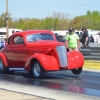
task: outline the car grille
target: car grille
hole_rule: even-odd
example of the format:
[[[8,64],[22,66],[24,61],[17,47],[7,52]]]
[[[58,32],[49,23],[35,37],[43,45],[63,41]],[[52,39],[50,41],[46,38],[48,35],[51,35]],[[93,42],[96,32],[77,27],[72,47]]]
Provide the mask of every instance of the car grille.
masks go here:
[[[58,53],[58,55],[60,62],[60,67],[67,67],[68,65],[68,63],[66,53],[67,53],[66,46],[57,46],[56,49]]]

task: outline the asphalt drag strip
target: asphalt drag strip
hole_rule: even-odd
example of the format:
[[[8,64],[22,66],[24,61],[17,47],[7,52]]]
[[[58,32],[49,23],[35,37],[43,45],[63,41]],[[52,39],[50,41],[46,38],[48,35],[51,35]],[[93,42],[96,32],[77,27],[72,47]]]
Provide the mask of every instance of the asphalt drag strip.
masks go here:
[[[3,82],[0,82],[0,88],[3,89],[1,88],[15,92],[22,93],[29,95],[33,95],[42,97],[43,98],[43,97],[48,98],[50,99],[48,100],[52,99],[51,100],[55,99],[56,100],[67,100],[65,99],[74,100],[100,100],[100,98],[98,97],[83,95],[75,93],[67,92],[66,92],[58,90],[54,90],[50,89],[37,86],[33,86],[18,84],[14,83],[5,81],[1,81]],[[44,100],[45,100],[45,99],[41,99]],[[38,100],[37,98],[36,100]],[[39,100],[41,100],[40,98]]]
[[[85,64],[88,64],[88,66],[86,66],[83,68],[83,72],[81,74],[77,76],[72,74],[71,71],[64,71],[56,72],[46,73],[46,77],[45,75],[44,79],[34,79],[31,77],[25,72],[16,72],[12,75],[7,74],[3,75],[0,75],[0,89],[8,90],[10,91],[24,94],[29,95],[35,96],[37,99],[37,96],[41,97],[42,99],[43,100],[53,100],[51,99],[60,100],[67,100],[65,99],[74,100],[100,100],[100,70],[98,69],[99,65],[99,62],[94,61],[94,62],[85,61]],[[92,68],[90,68],[94,63],[96,66]],[[40,100],[42,100],[40,99],[38,98]]]
[[[86,70],[79,76],[76,76],[71,74],[70,71],[60,72],[52,74],[48,73],[47,74],[49,75],[45,76],[45,79],[36,79],[26,78],[22,76],[12,75],[0,75],[0,88],[2,89],[9,90],[14,92],[23,93],[29,95],[38,96],[44,98],[59,100],[67,100],[65,99],[74,100],[72,99],[77,100],[100,100],[100,84],[99,79],[100,73],[98,77],[98,74],[100,72],[92,72],[92,69],[90,72]],[[67,72],[67,74],[63,74],[66,72]],[[92,87],[92,84],[96,84],[94,85]],[[92,74],[92,78],[90,77]],[[49,76],[52,75],[51,77]],[[97,80],[96,78],[97,76]],[[87,76],[89,77],[86,77]]]

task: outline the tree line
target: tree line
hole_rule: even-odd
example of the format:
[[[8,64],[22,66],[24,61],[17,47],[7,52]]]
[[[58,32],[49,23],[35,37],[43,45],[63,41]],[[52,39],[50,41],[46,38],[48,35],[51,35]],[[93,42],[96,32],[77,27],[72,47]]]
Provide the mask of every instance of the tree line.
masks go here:
[[[32,17],[34,18],[23,18],[15,19],[11,17],[11,14],[9,14],[9,28],[17,28],[25,30],[36,29],[40,29],[55,30],[67,30],[71,27],[72,27],[77,30],[79,30],[83,27],[85,27],[89,29],[96,30],[100,30],[100,12],[96,11],[88,11],[87,10],[86,15],[77,16],[72,19],[70,19],[70,15],[68,13],[67,15],[59,12],[54,12],[52,16],[53,17],[48,17],[40,19],[36,18]],[[6,22],[5,18],[6,14],[4,13],[3,12],[0,16],[0,27],[6,27]]]

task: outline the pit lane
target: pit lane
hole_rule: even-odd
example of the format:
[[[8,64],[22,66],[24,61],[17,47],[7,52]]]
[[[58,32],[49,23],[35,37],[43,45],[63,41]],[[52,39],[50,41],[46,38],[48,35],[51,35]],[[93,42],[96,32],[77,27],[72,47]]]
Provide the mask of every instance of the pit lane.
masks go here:
[[[33,78],[30,74],[29,75],[27,71],[16,71],[12,74],[8,74],[0,75],[0,84],[4,84],[4,83],[8,85],[8,88],[11,83],[13,84],[14,83],[24,85],[23,89],[25,86],[29,86],[31,87],[36,86],[50,89],[55,90],[60,90],[65,92],[69,92],[79,94],[83,94],[88,96],[99,97],[100,97],[100,71],[97,71],[84,69],[82,73],[81,74],[77,76],[72,74],[71,71],[65,71],[51,72],[45,73],[45,75],[43,79],[33,79]],[[2,88],[1,86],[0,88]]]

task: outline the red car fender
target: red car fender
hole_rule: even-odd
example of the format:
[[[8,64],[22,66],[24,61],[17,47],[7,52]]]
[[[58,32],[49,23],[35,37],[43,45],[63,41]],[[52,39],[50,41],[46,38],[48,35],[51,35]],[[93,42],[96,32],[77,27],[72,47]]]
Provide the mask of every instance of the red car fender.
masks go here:
[[[38,60],[41,65],[44,69],[45,70],[49,71],[52,70],[52,71],[55,70],[59,70],[59,66],[57,61],[55,57],[53,56],[51,56],[43,54],[37,54],[39,53],[36,54],[31,56],[26,62],[25,66],[25,70],[30,70],[30,64],[32,59],[34,59]]]
[[[69,51],[67,55],[68,57],[68,69],[80,68],[83,67],[84,63],[84,58],[83,54],[79,51]]]
[[[6,58],[4,54],[2,53],[0,53],[0,58],[3,62],[5,67],[6,66],[7,68],[8,64],[8,63]]]

